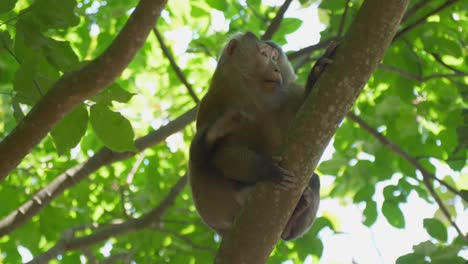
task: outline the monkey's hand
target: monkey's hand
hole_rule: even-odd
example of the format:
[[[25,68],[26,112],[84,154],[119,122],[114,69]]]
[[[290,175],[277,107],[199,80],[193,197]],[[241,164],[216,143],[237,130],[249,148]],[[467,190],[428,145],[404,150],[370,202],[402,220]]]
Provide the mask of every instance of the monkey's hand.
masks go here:
[[[331,42],[327,48],[325,52],[316,62],[310,72],[307,81],[305,88],[306,92],[306,95],[308,95],[312,89],[316,82],[324,71],[326,67],[332,63],[333,61],[332,57],[338,46],[338,42]]]

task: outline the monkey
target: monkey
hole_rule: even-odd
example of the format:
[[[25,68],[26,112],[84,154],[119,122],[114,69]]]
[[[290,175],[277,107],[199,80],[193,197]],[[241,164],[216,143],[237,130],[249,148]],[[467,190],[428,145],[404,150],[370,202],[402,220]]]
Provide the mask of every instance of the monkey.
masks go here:
[[[246,201],[250,193],[253,189],[254,185],[241,182],[224,177],[220,177],[220,172],[210,161],[213,157],[217,145],[231,133],[235,133],[252,119],[243,113],[231,111],[224,114],[210,126],[201,127],[197,132],[192,142],[190,150],[189,177],[195,205],[200,215],[206,224],[219,234],[224,235],[230,228],[234,219]],[[320,197],[319,196],[320,182],[317,174],[314,173],[310,180],[293,213],[282,232],[281,237],[284,240],[290,240],[298,238],[310,228],[314,220],[318,209]]]
[[[200,215],[206,224],[221,235],[228,231],[255,184],[260,181],[273,181],[280,189],[288,190],[298,183],[295,177],[292,173],[278,165],[278,159],[290,122],[311,89],[305,90],[300,86],[295,84],[296,76],[285,54],[275,42],[261,41],[252,33],[236,34],[223,48],[207,94],[201,101],[196,123],[197,131],[191,144],[189,156],[189,177],[194,203]],[[320,183],[318,176],[314,173],[281,235],[282,240],[293,240],[305,233],[310,227],[315,219],[320,199],[319,195]]]

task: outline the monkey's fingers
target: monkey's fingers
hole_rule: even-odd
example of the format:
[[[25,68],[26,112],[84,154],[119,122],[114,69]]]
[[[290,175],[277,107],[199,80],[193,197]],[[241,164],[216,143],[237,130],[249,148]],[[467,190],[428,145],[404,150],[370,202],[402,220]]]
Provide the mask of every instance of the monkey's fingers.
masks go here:
[[[277,181],[278,187],[279,187],[285,190],[290,190],[298,186],[298,180],[296,176],[290,171],[283,168],[278,165],[277,167],[281,174],[279,181]]]

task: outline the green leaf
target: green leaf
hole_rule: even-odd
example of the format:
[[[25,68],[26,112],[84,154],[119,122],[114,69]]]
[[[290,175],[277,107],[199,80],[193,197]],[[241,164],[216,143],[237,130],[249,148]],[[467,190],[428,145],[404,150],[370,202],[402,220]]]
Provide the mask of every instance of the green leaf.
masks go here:
[[[281,23],[281,32],[283,35],[292,33],[299,29],[301,26],[303,22],[301,19],[295,18],[284,18],[282,22]]]
[[[51,134],[59,155],[63,155],[69,151],[79,143],[81,139],[84,135],[86,131],[88,120],[88,113],[85,104],[81,104],[68,114],[52,129]]]
[[[71,47],[69,42],[63,41],[57,41],[52,39],[48,39],[47,45],[44,46],[44,54],[50,64],[60,71],[65,72],[70,71],[76,68],[79,64],[79,60],[77,56]]]
[[[468,202],[468,190],[462,190],[460,191],[462,199],[466,202]]]
[[[397,228],[404,228],[405,226],[405,219],[401,210],[398,205],[398,203],[391,201],[384,201],[382,208],[382,212],[389,223],[393,226]]]
[[[110,104],[112,100],[113,101],[124,103],[128,102],[134,95],[133,93],[130,93],[122,88],[118,83],[114,83],[96,95],[92,98],[93,101],[104,104]]]
[[[224,0],[206,0],[207,4],[213,8],[214,8],[220,11],[225,11],[228,6],[226,1]]]
[[[353,199],[354,203],[370,200],[375,191],[375,186],[371,185],[367,185],[360,189],[355,195]]]
[[[418,254],[414,253],[411,253],[400,257],[396,260],[396,264],[421,264],[430,263],[425,260],[425,256],[423,255]]]
[[[365,210],[363,212],[365,219],[363,222],[363,224],[369,227],[373,225],[377,219],[377,205],[375,201],[367,201]]]
[[[130,122],[119,113],[113,112],[104,104],[98,103],[91,107],[90,119],[93,129],[98,137],[106,146],[115,151],[121,152],[126,151],[135,151],[136,149],[134,145],[134,133]]]
[[[428,218],[423,220],[423,224],[424,222],[424,227],[429,234],[430,235],[434,238],[438,239],[438,240],[446,242],[447,240],[447,230],[443,223],[436,219]]]
[[[0,14],[3,13],[7,12],[11,10],[15,7],[17,0],[1,0],[0,3]]]
[[[76,4],[76,0],[36,0],[31,7],[32,13],[36,17],[40,24],[48,28],[66,29],[66,28],[74,26],[79,23],[79,19],[76,15],[74,11]]]

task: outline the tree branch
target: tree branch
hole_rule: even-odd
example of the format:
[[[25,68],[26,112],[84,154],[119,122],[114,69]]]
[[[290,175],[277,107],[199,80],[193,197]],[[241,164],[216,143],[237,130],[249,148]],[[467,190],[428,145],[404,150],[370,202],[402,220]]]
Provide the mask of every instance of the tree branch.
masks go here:
[[[430,52],[431,56],[440,64],[446,68],[454,72],[455,73],[463,74],[468,75],[468,73],[462,71],[450,65],[449,65],[443,61],[440,55],[434,52]]]
[[[438,74],[433,74],[426,76],[425,77],[408,72],[389,65],[381,64],[380,63],[379,68],[380,69],[381,69],[399,74],[404,77],[408,79],[413,80],[420,82],[424,82],[433,79],[440,78],[444,78],[463,77],[468,76],[468,73],[460,72],[456,73]]]
[[[29,262],[30,264],[37,263],[47,263],[58,255],[66,252],[67,251],[85,248],[89,246],[106,240],[110,238],[146,228],[155,223],[160,222],[163,215],[174,202],[187,183],[187,176],[185,175],[179,179],[177,183],[173,186],[166,197],[162,200],[158,206],[146,214],[139,218],[132,219],[128,221],[116,224],[110,223],[105,227],[89,235],[81,237],[75,237],[75,229],[66,230],[60,241],[50,249],[44,253],[38,256]]]
[[[168,0],[141,0],[128,20],[124,27],[106,51],[94,60],[79,70],[63,75],[6,138],[0,144],[0,182],[4,179],[36,145],[43,139],[56,123],[60,121],[66,114],[74,109],[79,103],[96,94],[112,83],[127,66],[144,43],[147,36],[159,17],[162,10]]]
[[[344,25],[346,20],[347,14],[349,7],[349,1],[351,0],[346,0],[344,11],[340,21],[339,27],[337,35],[340,39],[342,36],[342,34],[344,29]]]
[[[29,200],[22,205],[15,211],[10,214],[0,221],[0,237],[9,233],[30,219],[44,208],[53,200],[61,194],[67,189],[72,187],[96,171],[103,166],[119,161],[127,159],[135,155],[137,152],[129,152],[117,153],[105,148],[103,148],[99,151],[87,161],[68,170],[57,177],[49,184],[40,190]],[[193,108],[169,124],[140,138],[135,141],[135,145],[139,152],[164,140],[172,134],[182,129],[195,119],[197,108]]]
[[[181,82],[184,84],[193,100],[198,104],[200,100],[199,99],[194,91],[193,87],[192,86],[187,80],[182,72],[182,71],[175,61],[173,56],[168,48],[164,42],[164,40],[162,36],[158,30],[154,27],[153,26],[153,31],[160,45],[164,55],[166,56],[169,61],[171,66]]]
[[[212,247],[195,244],[192,240],[187,237],[180,234],[176,232],[174,232],[170,230],[158,227],[157,227],[153,229],[157,231],[159,231],[157,232],[168,234],[186,243],[187,244],[192,248],[198,250],[206,251],[210,253],[210,254],[214,256],[216,253],[216,249],[212,248]]]
[[[423,176],[423,182],[428,189],[431,194],[434,198],[444,214],[448,220],[455,228],[462,238],[464,236],[460,229],[452,219],[447,209],[435,191],[429,179],[433,179],[437,181],[442,185],[452,192],[460,196],[461,198],[461,193],[454,188],[443,181],[439,179],[433,174],[428,171],[413,157],[410,154],[388,139],[376,130],[371,127],[361,119],[353,113],[351,111],[347,116],[349,120],[350,120],[358,124],[361,128],[365,130],[373,136],[378,140],[385,146],[400,156],[420,171]]]
[[[405,13],[405,15],[404,15],[401,23],[403,23],[407,21],[407,19],[408,19],[414,15],[415,13],[428,4],[432,2],[430,1],[425,0],[421,0],[417,3],[416,3],[409,8]]]
[[[400,30],[399,30],[395,36],[393,41],[395,41],[401,37],[401,36],[410,31],[416,27],[425,23],[426,19],[431,16],[441,11],[450,6],[460,0],[448,0],[442,4],[435,9],[420,18],[411,24]]]
[[[283,4],[278,11],[276,15],[267,29],[261,38],[261,40],[270,40],[273,36],[274,34],[279,28],[283,19],[284,15],[292,1],[293,0],[285,0]]]
[[[351,107],[370,76],[381,60],[395,33],[407,5],[407,1],[366,0],[362,5],[347,35],[334,54],[333,63],[326,68],[293,121],[289,132],[281,166],[296,175],[301,186],[288,191],[283,191],[275,187],[273,183],[266,182],[258,183],[240,214],[235,220],[233,228],[224,236],[215,263],[265,263],[300,197],[321,155],[344,117]]]
[[[289,60],[294,60],[300,57],[311,54],[313,52],[322,49],[327,48],[330,44],[331,43],[335,41],[339,41],[341,39],[338,37],[332,37],[321,42],[307,47],[294,52],[288,54],[287,56]]]

